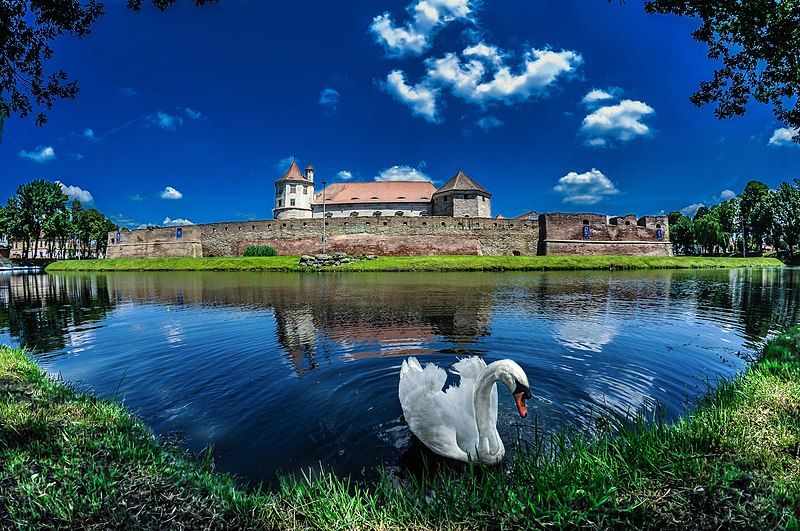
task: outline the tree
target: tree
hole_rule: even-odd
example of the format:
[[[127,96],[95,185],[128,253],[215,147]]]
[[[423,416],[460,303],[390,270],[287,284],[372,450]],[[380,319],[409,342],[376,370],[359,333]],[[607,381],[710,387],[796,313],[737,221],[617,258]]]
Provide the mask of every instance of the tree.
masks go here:
[[[45,226],[46,221],[58,211],[64,208],[68,198],[59,184],[38,179],[28,183],[20,185],[17,190],[18,203],[22,213],[22,218],[25,230],[25,237],[29,242],[33,240],[33,257],[37,258],[39,245]],[[30,242],[27,247],[30,248]]]
[[[695,239],[693,223],[691,219],[684,216],[679,219],[674,226],[670,226],[671,235],[671,239],[674,245],[685,254],[692,254],[695,246]]]
[[[4,119],[14,115],[24,118],[36,110],[35,124],[41,126],[47,122],[46,111],[51,109],[57,100],[75,100],[79,90],[78,83],[62,70],[47,73],[46,63],[55,55],[52,43],[58,38],[64,36],[83,38],[90,34],[92,25],[104,14],[104,4],[96,0],[0,0],[0,131]],[[150,0],[158,10],[165,10],[178,0]],[[142,8],[144,0],[128,0],[127,6],[136,12]],[[191,0],[197,6],[218,2],[218,0]]]
[[[800,243],[800,181],[796,180],[794,186],[788,183],[782,183],[778,188],[774,195],[774,203],[773,203],[775,226],[779,230],[783,240],[786,244],[791,255],[793,255],[795,247]]]
[[[743,224],[743,238],[748,248],[751,242],[755,244],[756,251],[760,252],[764,242],[764,237],[768,234],[772,222],[769,189],[763,182],[753,180],[748,182],[741,196],[740,205],[740,213]]]
[[[797,97],[800,93],[800,0],[650,0],[645,3],[645,10],[650,13],[695,17],[700,19],[700,27],[691,33],[694,40],[708,45],[708,58],[722,63],[710,81],[704,81],[690,99],[697,106],[716,102],[715,115],[720,119],[743,115],[751,98],[761,103],[771,105],[776,118],[800,131],[800,104]],[[800,142],[800,134],[794,140]]]
[[[684,217],[684,215],[679,211],[671,211],[668,215],[668,222],[670,227],[674,226],[680,219]]]
[[[737,222],[738,214],[738,202],[736,198],[733,198],[726,201],[723,201],[711,207],[711,212],[715,214],[721,225],[723,231],[730,234],[736,233],[738,230]]]
[[[693,224],[694,232],[697,243],[704,249],[707,254],[718,254],[720,249],[727,249],[729,242],[731,236],[723,231],[722,226],[716,214],[710,212],[700,218],[695,220]]]
[[[702,218],[710,212],[709,208],[705,206],[700,206],[696,211],[693,220],[696,221]]]

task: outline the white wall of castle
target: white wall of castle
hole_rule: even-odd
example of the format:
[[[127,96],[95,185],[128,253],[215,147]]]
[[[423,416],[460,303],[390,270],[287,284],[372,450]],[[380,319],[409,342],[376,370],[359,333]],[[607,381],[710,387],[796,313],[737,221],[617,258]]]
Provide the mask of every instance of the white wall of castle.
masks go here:
[[[326,205],[325,212],[328,217],[358,217],[391,216],[418,217],[425,215],[431,215],[431,202],[409,203],[379,203],[352,204]],[[313,218],[319,218],[323,217],[323,208],[321,204],[313,205]]]
[[[275,219],[284,219],[311,218],[312,206],[314,198],[314,186],[313,182],[303,181],[285,181],[276,183]]]

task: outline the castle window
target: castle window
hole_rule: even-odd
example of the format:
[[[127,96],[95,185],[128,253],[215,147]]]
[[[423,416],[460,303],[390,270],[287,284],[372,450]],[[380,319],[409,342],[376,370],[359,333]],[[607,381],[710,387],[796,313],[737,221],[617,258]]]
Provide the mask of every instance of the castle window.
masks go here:
[[[476,199],[476,194],[466,194],[465,197],[467,199]]]
[[[658,241],[663,241],[663,237],[664,235],[663,230],[661,224],[657,224],[656,227],[656,236]]]
[[[587,220],[583,220],[583,238],[585,239],[589,239],[591,235],[589,221]]]
[[[306,195],[308,194],[308,188],[310,187],[306,186],[303,186],[303,194]]]
[[[277,205],[278,207],[282,207],[282,199],[278,199],[277,201]]]
[[[296,203],[294,198],[290,199],[290,206],[295,206]]]
[[[182,227],[177,227],[176,230],[176,239],[181,240],[183,235],[183,231]]]
[[[331,212],[327,212],[326,214],[326,218],[330,218],[333,217],[333,213]],[[326,223],[327,225],[327,222]]]
[[[441,226],[444,226],[442,227],[446,226],[446,223],[445,222],[441,222]]]
[[[395,212],[395,216],[396,216],[400,217],[404,215],[403,211],[397,211]]]
[[[373,212],[372,216],[375,217],[379,217],[381,216],[381,212],[380,211],[377,211]]]
[[[626,220],[625,223],[626,226],[630,226],[630,221]]]
[[[358,212],[354,211],[352,212],[351,212],[349,216],[352,217],[357,217],[359,216]]]
[[[255,230],[256,226],[255,228],[255,225],[252,225],[251,228],[253,230]]]
[[[427,211],[421,211],[419,215],[422,216],[427,216],[429,215]]]
[[[295,193],[296,191],[296,185],[290,185],[290,193]]]
[[[427,222],[423,221],[422,224],[423,226],[427,226]]]
[[[486,197],[484,196],[482,196],[482,201],[484,202],[486,201]]]

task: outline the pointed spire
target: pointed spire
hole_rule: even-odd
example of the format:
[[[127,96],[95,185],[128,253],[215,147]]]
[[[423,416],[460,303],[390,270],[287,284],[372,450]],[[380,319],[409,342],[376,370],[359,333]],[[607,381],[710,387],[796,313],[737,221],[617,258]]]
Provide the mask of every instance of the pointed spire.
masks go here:
[[[305,181],[306,179],[304,175],[301,172],[295,160],[293,160],[284,174],[278,181],[284,181],[289,180],[291,181],[296,180]]]

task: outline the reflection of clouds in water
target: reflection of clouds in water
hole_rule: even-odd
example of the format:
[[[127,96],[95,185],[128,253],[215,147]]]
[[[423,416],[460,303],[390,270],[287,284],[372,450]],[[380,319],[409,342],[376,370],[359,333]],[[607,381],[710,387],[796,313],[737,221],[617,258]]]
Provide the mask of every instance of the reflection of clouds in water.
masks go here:
[[[611,411],[618,415],[627,416],[632,416],[641,411],[652,411],[656,405],[656,401],[653,397],[654,382],[655,376],[652,372],[644,373],[645,368],[637,367],[637,372],[632,372],[628,370],[616,372],[613,376],[596,373],[586,380],[587,385],[586,391],[594,403],[601,404],[607,411]]]
[[[612,322],[578,318],[574,317],[569,319],[556,322],[554,329],[554,335],[557,341],[567,348],[595,352],[601,352],[604,346],[611,342],[617,335],[619,331],[618,325]]]
[[[166,323],[162,328],[165,334],[166,341],[171,345],[182,343],[184,340],[184,332],[182,324],[178,323]]]
[[[85,351],[88,348],[95,342],[96,338],[95,329],[85,329],[83,330],[72,330],[67,333],[68,344],[72,353],[77,353]]]

